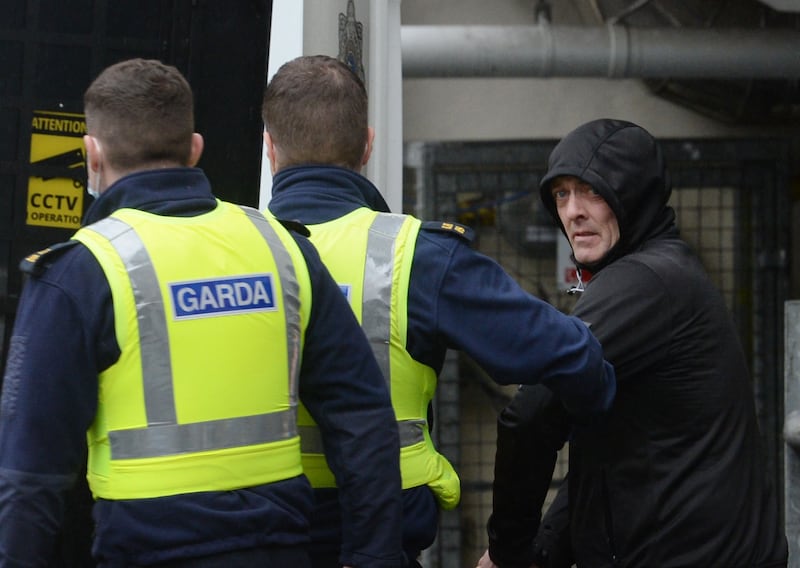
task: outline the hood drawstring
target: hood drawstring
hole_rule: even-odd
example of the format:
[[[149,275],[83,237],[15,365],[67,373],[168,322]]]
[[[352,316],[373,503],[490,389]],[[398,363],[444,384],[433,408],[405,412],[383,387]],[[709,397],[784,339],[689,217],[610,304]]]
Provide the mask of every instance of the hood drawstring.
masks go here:
[[[573,295],[584,292],[585,289],[583,280],[582,279],[582,272],[581,268],[577,268],[576,273],[578,281],[577,285],[574,286],[568,289],[567,292],[569,295]]]

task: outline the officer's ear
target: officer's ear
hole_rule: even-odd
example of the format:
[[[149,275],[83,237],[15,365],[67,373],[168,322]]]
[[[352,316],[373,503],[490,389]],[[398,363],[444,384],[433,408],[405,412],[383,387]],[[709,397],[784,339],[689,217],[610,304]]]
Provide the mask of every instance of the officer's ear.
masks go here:
[[[277,170],[277,166],[276,151],[275,146],[270,134],[265,130],[263,134],[265,151],[270,164],[271,174],[274,176]]]
[[[93,136],[87,134],[83,136],[83,140],[86,151],[86,156],[85,160],[87,169],[89,171],[95,172],[99,171],[102,158],[102,152],[99,141]]]
[[[364,166],[366,165],[370,157],[372,151],[375,134],[374,128],[368,126],[367,131],[367,141],[365,145],[364,153],[362,159],[361,165]]]
[[[204,141],[202,137],[199,133],[193,133],[192,136],[191,147],[188,166],[193,167],[198,163],[202,154],[204,147]]]

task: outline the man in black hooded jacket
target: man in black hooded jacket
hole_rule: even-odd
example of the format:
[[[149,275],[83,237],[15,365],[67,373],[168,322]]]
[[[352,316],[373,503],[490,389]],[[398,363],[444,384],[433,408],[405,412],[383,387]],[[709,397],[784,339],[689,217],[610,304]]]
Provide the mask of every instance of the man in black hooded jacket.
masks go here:
[[[499,417],[493,512],[488,524],[490,546],[479,567],[613,567],[786,567],[787,543],[780,521],[775,491],[767,475],[746,359],[724,301],[707,276],[698,258],[679,236],[673,209],[667,205],[671,189],[660,147],[648,132],[631,122],[605,119],[588,122],[568,134],[551,152],[547,172],[540,184],[541,198],[570,242],[576,266],[593,274],[573,311],[596,335],[617,372],[618,392],[612,408],[600,424],[570,426],[557,400],[543,387],[523,387]],[[540,512],[557,453],[569,435],[569,475],[540,525]]]

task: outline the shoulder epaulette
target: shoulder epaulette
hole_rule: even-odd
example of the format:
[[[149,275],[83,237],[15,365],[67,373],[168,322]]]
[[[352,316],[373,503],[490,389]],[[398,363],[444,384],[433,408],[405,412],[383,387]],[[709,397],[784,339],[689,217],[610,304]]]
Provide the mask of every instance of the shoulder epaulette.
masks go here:
[[[59,243],[33,253],[25,257],[20,263],[19,267],[22,272],[34,276],[39,276],[45,272],[50,265],[60,254],[79,243],[77,240],[70,240],[65,242]]]
[[[456,235],[472,243],[475,235],[474,230],[467,226],[458,223],[442,221],[428,221],[422,223],[421,228],[423,230],[442,232]]]
[[[296,232],[305,237],[309,237],[311,234],[309,229],[302,223],[298,221],[294,220],[288,220],[278,219],[279,222],[288,230]]]

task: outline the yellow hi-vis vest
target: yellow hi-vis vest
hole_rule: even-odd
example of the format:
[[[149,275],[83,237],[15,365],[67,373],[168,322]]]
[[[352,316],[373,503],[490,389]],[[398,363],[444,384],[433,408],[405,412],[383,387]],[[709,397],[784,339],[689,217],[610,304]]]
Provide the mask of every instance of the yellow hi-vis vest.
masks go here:
[[[122,352],[118,361],[99,376],[99,397],[97,415],[87,435],[89,448],[87,477],[94,497],[114,500],[150,498],[202,491],[225,491],[288,479],[302,473],[297,422],[297,385],[303,337],[310,308],[309,277],[302,253],[286,230],[275,219],[268,219],[256,210],[219,201],[214,211],[195,217],[166,217],[130,209],[117,210],[113,215],[78,231],[74,237],[88,247],[104,270],[113,298],[116,338]]]
[[[322,224],[310,225],[311,239],[322,259],[347,298],[370,343],[389,387],[399,429],[401,448],[400,461],[403,489],[429,485],[443,510],[456,507],[460,499],[460,481],[453,467],[435,448],[432,442],[427,421],[427,410],[436,390],[437,378],[433,369],[414,360],[406,350],[407,320],[407,300],[412,259],[421,222],[411,216],[379,213],[362,207],[341,218]],[[304,471],[314,487],[335,487],[335,480],[326,463],[318,432],[312,419],[301,405],[299,409],[299,419]]]

